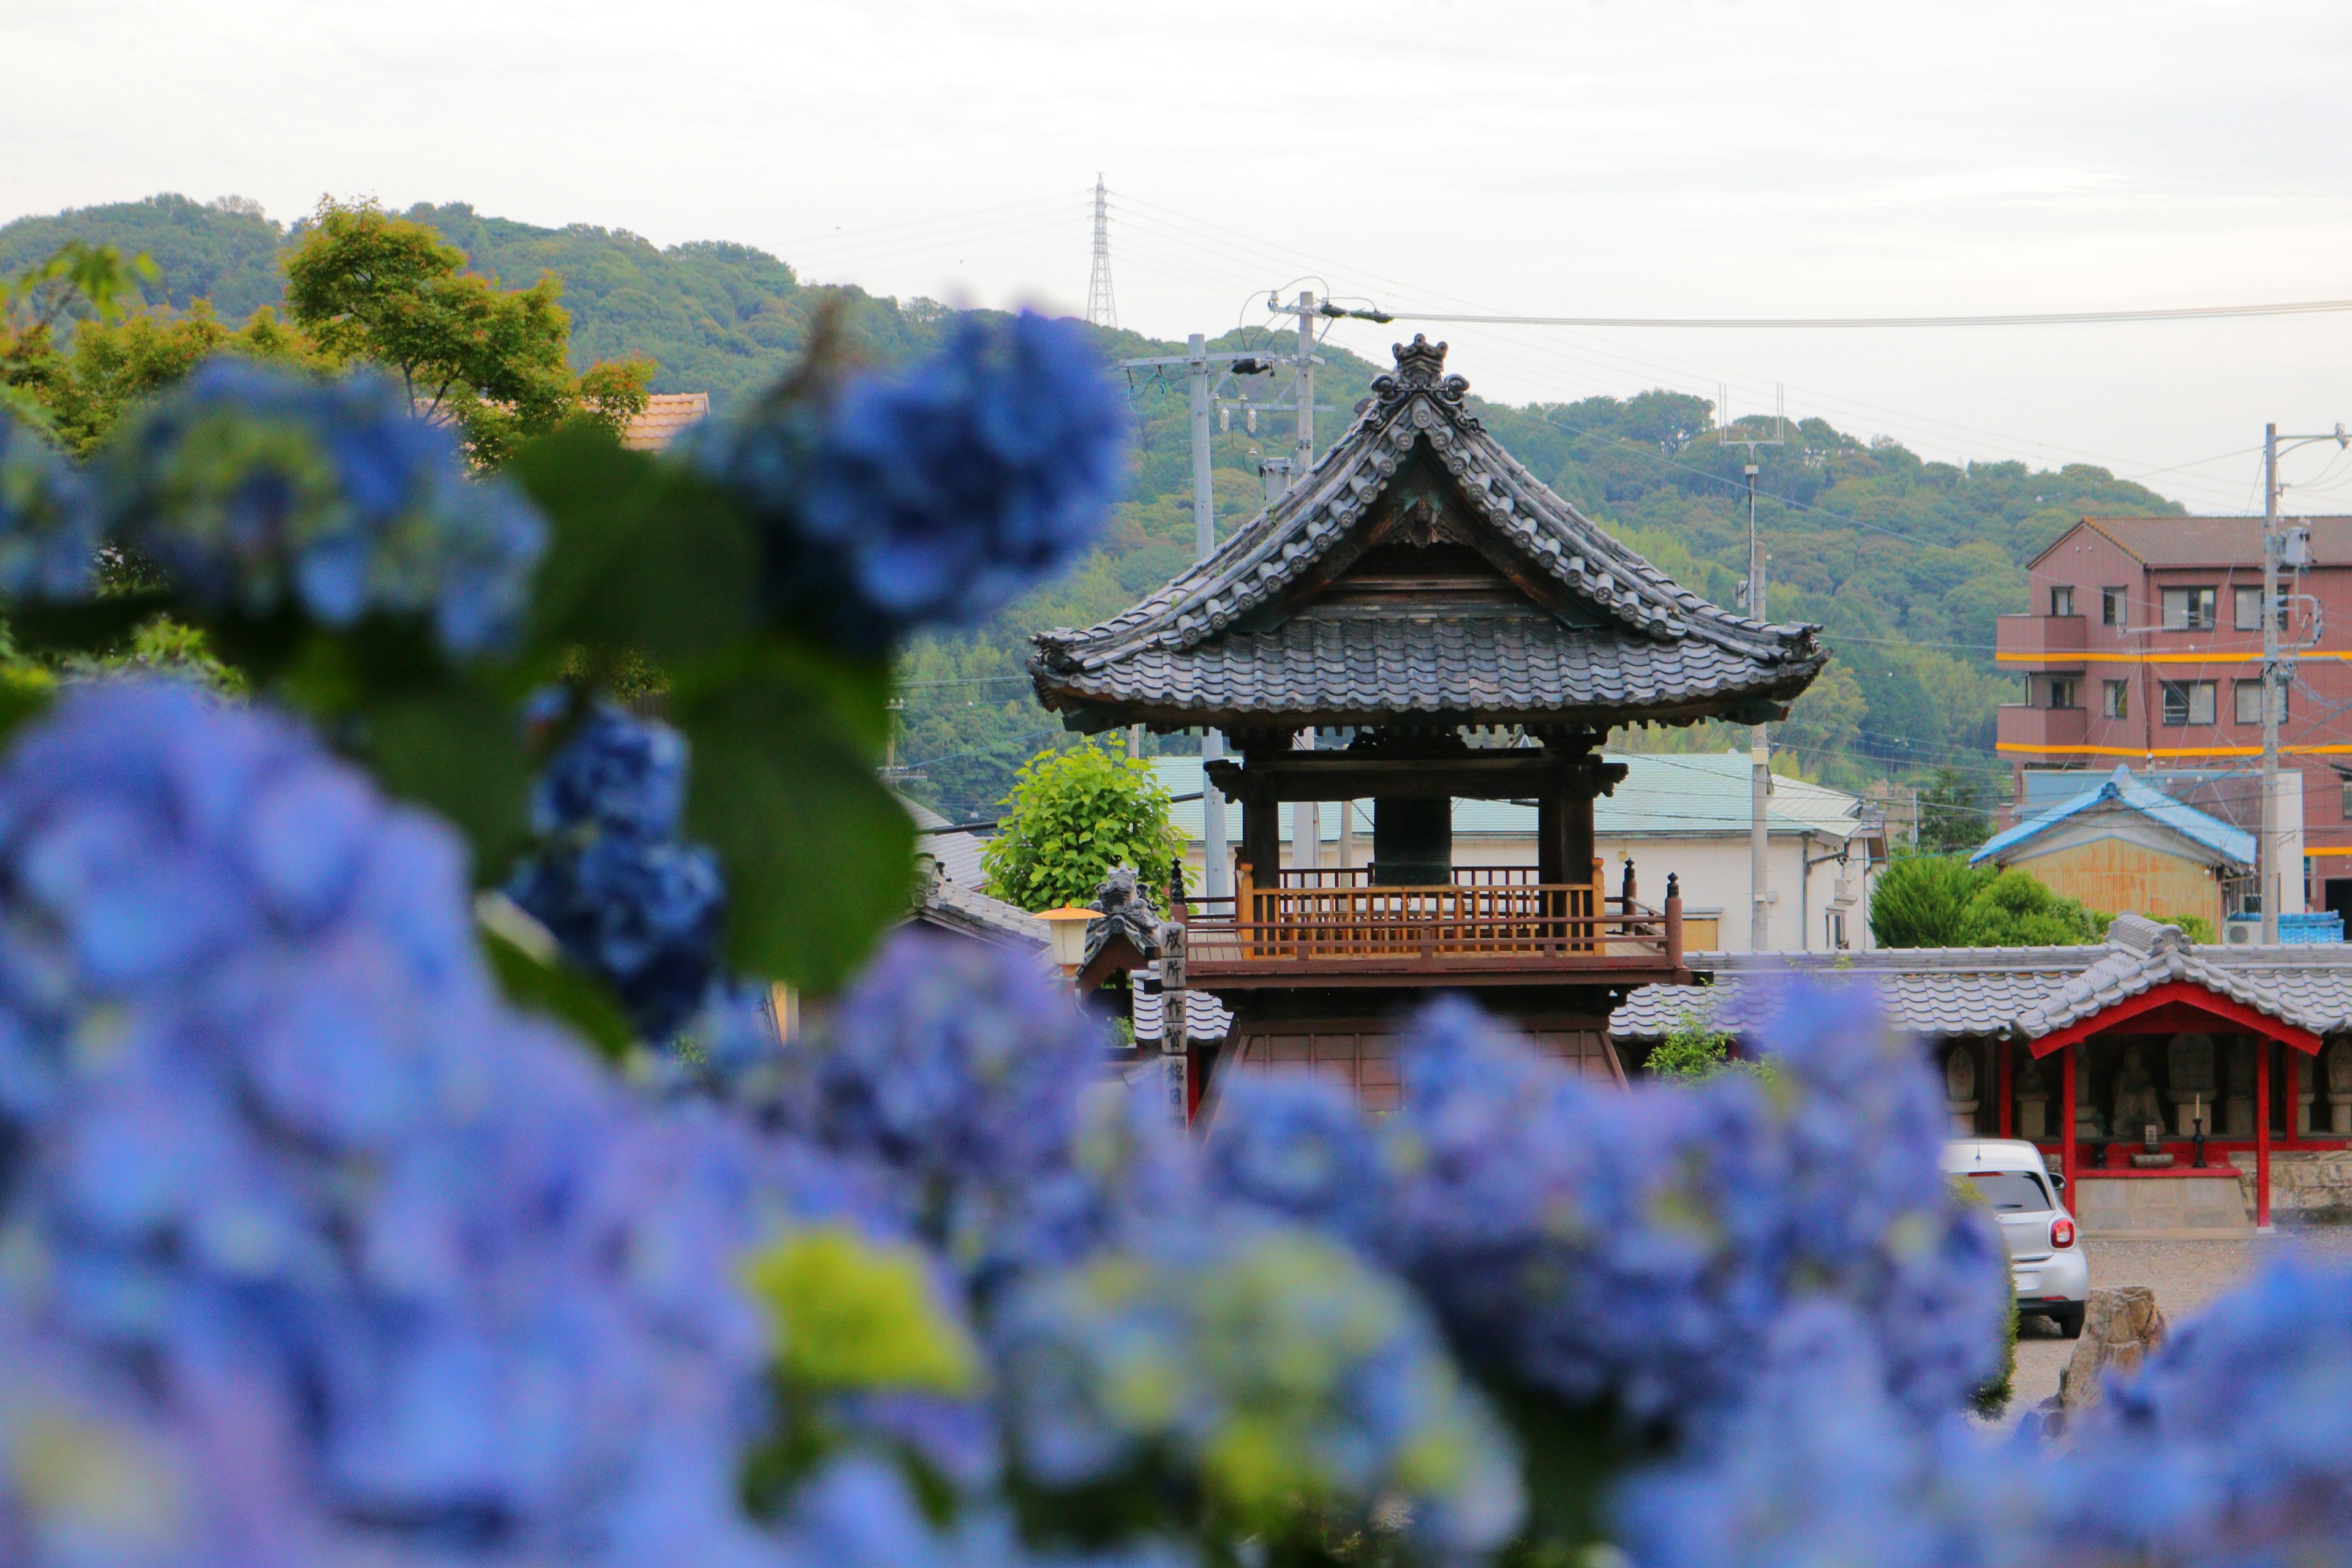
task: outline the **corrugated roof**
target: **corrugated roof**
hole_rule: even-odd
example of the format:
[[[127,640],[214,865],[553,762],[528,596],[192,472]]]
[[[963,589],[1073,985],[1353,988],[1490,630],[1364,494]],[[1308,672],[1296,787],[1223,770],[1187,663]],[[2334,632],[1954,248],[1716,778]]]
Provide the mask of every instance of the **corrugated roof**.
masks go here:
[[[2255,837],[2242,829],[2169,797],[2136,777],[2127,766],[2120,764],[2097,785],[1992,837],[1970,857],[1970,864],[1994,859],[2048,833],[2066,822],[2109,808],[2145,816],[2206,851],[2217,863],[2251,867],[2257,859]]]
[[[1647,838],[1747,834],[1749,830],[1749,759],[1745,751],[1717,753],[1605,753],[1607,760],[1627,765],[1628,777],[1595,804],[1595,837],[1609,838]],[[1768,809],[1768,834],[1812,834],[1843,840],[1860,829],[1860,797],[1827,786],[1775,775]],[[1457,799],[1454,805],[1454,831],[1457,837],[1531,837],[1537,830],[1537,809],[1507,801]],[[1198,757],[1162,757],[1150,760],[1161,784],[1173,795],[1197,795],[1203,783]],[[1180,800],[1171,809],[1172,823],[1193,843],[1202,839],[1202,803]],[[1372,826],[1370,802],[1358,803],[1355,832],[1369,838]],[[1335,842],[1340,826],[1337,810],[1322,812],[1321,837]],[[1239,836],[1238,808],[1228,805],[1228,835]],[[1286,808],[1280,815],[1285,842],[1291,837],[1293,814]]]
[[[2158,567],[2261,567],[2262,519],[2257,516],[2084,517],[2078,526],[2098,532],[2143,564]],[[2352,516],[2330,515],[2285,520],[2310,530],[2312,563],[2317,566],[2352,566]],[[2029,564],[2038,565],[2074,533],[2071,530]]]

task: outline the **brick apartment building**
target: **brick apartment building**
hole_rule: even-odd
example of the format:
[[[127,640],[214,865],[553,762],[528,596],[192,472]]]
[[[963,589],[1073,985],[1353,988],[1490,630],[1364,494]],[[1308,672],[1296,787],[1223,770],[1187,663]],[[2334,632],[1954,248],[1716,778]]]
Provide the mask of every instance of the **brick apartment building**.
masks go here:
[[[1999,617],[1997,661],[2025,678],[2025,701],[1998,710],[1998,749],[2013,766],[2012,814],[2057,804],[2121,761],[2165,792],[2251,831],[2260,819],[2262,520],[2252,517],[2084,518],[2030,563],[2030,613]],[[2352,915],[2352,516],[2290,520],[2308,531],[2307,563],[2282,574],[2283,641],[2305,644],[2282,719],[2282,771],[2299,773],[2305,888],[2284,889],[2282,912],[2317,906]],[[2282,801],[2293,802],[2292,781],[2283,778]]]

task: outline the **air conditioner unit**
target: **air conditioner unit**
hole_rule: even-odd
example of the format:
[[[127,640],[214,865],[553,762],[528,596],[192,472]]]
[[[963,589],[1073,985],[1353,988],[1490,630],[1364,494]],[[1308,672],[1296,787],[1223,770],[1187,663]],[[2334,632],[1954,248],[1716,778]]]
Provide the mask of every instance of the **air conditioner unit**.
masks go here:
[[[2225,921],[2224,939],[2228,945],[2253,945],[2258,942],[2260,930],[2259,922],[2252,920],[2234,919]]]

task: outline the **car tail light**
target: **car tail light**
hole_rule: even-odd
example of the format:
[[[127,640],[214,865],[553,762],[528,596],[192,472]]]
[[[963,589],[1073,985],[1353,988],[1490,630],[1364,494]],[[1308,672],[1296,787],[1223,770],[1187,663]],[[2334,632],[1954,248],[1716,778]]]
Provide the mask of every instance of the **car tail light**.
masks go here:
[[[2050,1238],[2052,1247],[2057,1249],[2064,1249],[2074,1246],[2076,1239],[2076,1226],[2071,1219],[2063,1216],[2053,1219],[2051,1226]]]

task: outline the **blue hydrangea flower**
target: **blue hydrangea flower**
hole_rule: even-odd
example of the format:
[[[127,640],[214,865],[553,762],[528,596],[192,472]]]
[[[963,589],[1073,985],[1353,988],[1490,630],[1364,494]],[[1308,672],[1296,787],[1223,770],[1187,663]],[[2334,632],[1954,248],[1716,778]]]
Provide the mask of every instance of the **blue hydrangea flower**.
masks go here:
[[[0,597],[16,600],[69,600],[86,596],[92,588],[100,542],[96,515],[83,474],[31,429],[0,410]]]
[[[725,884],[717,858],[709,849],[674,839],[684,805],[687,743],[672,728],[601,701],[543,771],[533,790],[533,824],[549,843],[518,867],[505,889],[513,901],[545,926],[572,962],[608,984],[646,1038],[666,1043],[706,1005],[719,971],[718,950],[725,906]]]
[[[1202,1150],[1203,1176],[1210,1190],[1223,1199],[1254,1205],[1312,1228],[1328,1231],[1377,1256],[1390,1234],[1392,1177],[1381,1142],[1348,1093],[1326,1079],[1305,1072],[1235,1072],[1221,1084]]]
[[[1479,1398],[1462,1383],[1431,1323],[1409,1293],[1347,1249],[1312,1233],[1224,1213],[1205,1223],[1167,1214],[1149,1235],[1021,1284],[1001,1312],[994,1331],[1013,1450],[1030,1483],[1049,1491],[1154,1480],[1153,1466],[1171,1466],[1204,1492],[1215,1514],[1236,1534],[1279,1533],[1309,1509],[1368,1523],[1380,1502],[1402,1503],[1419,1543],[1443,1558],[1475,1556],[1501,1545],[1517,1530],[1522,1504],[1511,1445]]]
[[[1893,1392],[1925,1418],[1956,1409],[1991,1371],[2010,1287],[2004,1252],[1987,1225],[1954,1202],[1937,1167],[1943,1133],[1939,1096],[1920,1052],[1889,1035],[1865,995],[1851,990],[1795,994],[1780,1007],[1773,1079],[1724,1073],[1693,1089],[1598,1089],[1529,1053],[1460,1004],[1430,1010],[1402,1063],[1405,1077],[1393,1255],[1435,1305],[1459,1345],[1498,1370],[1575,1402],[1611,1401],[1637,1420],[1682,1420],[1739,1399],[1754,1368],[1751,1351],[1781,1315],[1811,1295],[1853,1304],[1877,1338]]]
[[[830,1148],[898,1173],[924,1229],[966,1268],[985,1272],[1066,1245],[1089,1221],[1098,1194],[1078,1171],[1079,1090],[1097,1072],[1105,1042],[1051,971],[1034,957],[931,933],[910,930],[890,937],[793,1067],[798,1081],[790,1099],[793,1125]]]
[[[1695,1435],[1692,1453],[1671,1465],[1639,1471],[1617,1487],[1613,1500],[1620,1542],[1636,1568],[1795,1568],[1849,1563],[1888,1568],[2024,1568],[2029,1563],[2091,1561],[2019,1550],[2036,1539],[2034,1502],[2017,1458],[1969,1429],[1955,1412],[1925,1425],[1891,1397],[1871,1329],[1850,1303],[1816,1297],[1776,1322],[1768,1340],[1748,1349],[1759,1368],[1748,1400]]]
[[[1012,319],[967,313],[950,324],[938,352],[902,373],[857,374],[822,413],[757,413],[745,421],[700,432],[687,448],[698,467],[743,500],[765,531],[769,598],[775,612],[807,616],[855,647],[874,649],[920,626],[972,626],[1078,557],[1091,543],[1123,474],[1129,418],[1124,399],[1077,323],[1024,312]]]
[[[2045,1561],[2141,1561],[2205,1565],[2272,1564],[2352,1561],[2352,1268],[2288,1257],[2182,1324],[2133,1377],[2109,1376],[2102,1403],[2077,1431],[2071,1454],[2063,1454],[2040,1475],[2054,1539]]]
[[[162,1562],[646,1560],[751,1562],[759,1542],[736,1505],[736,1465],[758,1429],[772,1330],[735,1275],[744,1251],[803,1219],[869,1221],[850,1183],[814,1152],[763,1138],[707,1101],[652,1110],[605,1076],[579,1045],[504,1008],[474,945],[461,847],[443,826],[383,799],[292,722],[170,685],[120,681],[74,691],[0,762],[0,1302],[100,1385],[116,1386],[234,1518],[186,1511]],[[18,1473],[0,1513],[46,1506]]]
[[[658,841],[677,835],[685,803],[688,750],[684,738],[668,724],[635,717],[615,703],[601,700],[592,705],[579,730],[550,761],[534,785],[531,805],[533,829],[549,836],[588,826]]]
[[[178,587],[215,612],[265,618],[297,611],[332,626],[348,627],[372,613],[426,619],[450,655],[467,658],[507,647],[520,632],[548,529],[534,509],[505,480],[471,479],[453,433],[418,418],[392,380],[364,370],[331,382],[304,378],[227,357],[204,363],[184,383],[134,416],[100,458],[95,476],[107,534],[153,562]]]

